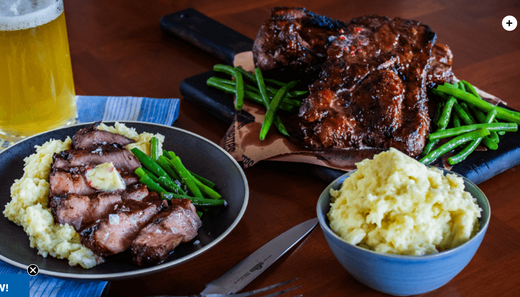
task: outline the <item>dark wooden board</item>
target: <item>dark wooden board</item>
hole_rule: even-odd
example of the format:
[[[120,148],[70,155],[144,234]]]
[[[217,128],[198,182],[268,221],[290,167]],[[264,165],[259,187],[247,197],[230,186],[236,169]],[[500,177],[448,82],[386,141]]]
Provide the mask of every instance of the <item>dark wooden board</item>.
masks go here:
[[[187,9],[163,16],[160,21],[161,28],[168,34],[186,41],[221,59],[224,63],[232,64],[235,54],[252,50],[253,40],[225,26],[193,9]],[[502,137],[497,150],[493,151],[483,151],[475,152],[462,162],[453,166],[451,170],[463,175],[473,182],[478,184],[508,169],[520,164],[520,132],[508,133]],[[187,99],[195,103],[218,118],[229,124],[234,120],[234,107],[229,95],[207,86],[205,81],[210,77],[216,75],[212,70],[184,79],[180,85],[180,93]],[[332,181],[345,172],[316,165],[309,165],[309,169],[320,178],[328,182]]]

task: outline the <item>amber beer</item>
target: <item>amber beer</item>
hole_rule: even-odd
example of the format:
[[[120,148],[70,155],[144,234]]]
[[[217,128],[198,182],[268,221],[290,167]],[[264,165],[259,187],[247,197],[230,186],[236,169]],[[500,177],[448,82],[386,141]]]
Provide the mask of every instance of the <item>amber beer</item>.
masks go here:
[[[19,1],[29,5],[28,7],[15,7],[12,0],[0,0],[0,139],[12,142],[47,130],[74,123],[77,115],[73,80],[63,5],[63,0],[33,1]]]

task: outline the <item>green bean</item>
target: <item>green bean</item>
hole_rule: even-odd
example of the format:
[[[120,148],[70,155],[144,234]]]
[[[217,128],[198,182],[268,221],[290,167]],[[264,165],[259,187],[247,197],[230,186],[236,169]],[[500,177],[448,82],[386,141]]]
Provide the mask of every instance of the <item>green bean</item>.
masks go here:
[[[182,182],[181,178],[179,176],[172,167],[170,163],[168,158],[163,155],[162,157],[161,155],[157,161],[157,162],[159,165],[167,174],[173,181],[176,180],[177,180],[180,182]]]
[[[496,118],[520,124],[520,113],[516,113],[504,108],[493,105],[484,100],[482,100],[469,93],[456,89],[444,86],[437,86],[436,89],[447,94],[452,95],[461,100],[474,105],[478,108],[483,111],[488,112],[493,108],[497,107],[497,113]]]
[[[149,190],[159,193],[160,193],[167,191],[163,188],[157,183],[149,176],[143,171],[139,171],[140,168],[137,168],[135,172],[140,178],[140,182],[145,185],[146,185]]]
[[[213,189],[214,189],[216,185],[211,181],[199,175],[198,175],[192,171],[190,171],[191,175],[195,178],[197,179],[204,184]]]
[[[481,142],[483,138],[481,137],[478,138],[474,140],[462,150],[457,154],[448,158],[448,162],[450,165],[454,165],[466,159],[478,146]]]
[[[457,113],[453,113],[452,119],[453,123],[454,128],[455,127],[459,127],[461,126],[461,122],[460,118]]]
[[[264,82],[263,76],[259,68],[256,68],[255,71],[256,82],[263,101],[264,107],[268,108],[271,102],[271,101],[268,95],[267,94],[266,86]]]
[[[195,183],[202,193],[209,197],[213,199],[220,199],[221,197],[221,195],[217,192],[212,189],[208,186],[206,185],[196,178],[188,171],[188,172]]]
[[[433,122],[436,123],[437,127],[437,131],[444,130],[445,126],[443,127],[440,125],[445,122],[440,120],[443,117],[449,112],[451,113],[451,109],[452,108],[454,103],[450,103],[450,104],[451,108],[450,107],[449,107],[445,109],[444,106],[446,106],[446,102],[438,102],[436,106],[436,110],[435,117]],[[428,139],[428,140],[421,154],[423,156],[425,156],[430,153],[437,144],[439,140]],[[451,97],[450,100],[451,102]]]
[[[150,155],[152,160],[157,160],[160,154],[159,144],[159,140],[154,136],[150,138]]]
[[[518,130],[518,125],[515,123],[483,123],[479,124],[464,125],[459,127],[457,127],[431,133],[428,137],[429,139],[434,140],[439,139],[456,136],[465,133],[484,128],[490,131],[497,131],[502,130],[508,132],[514,132]]]
[[[235,67],[235,70],[239,72],[250,81],[256,83],[255,77],[254,74],[251,73],[247,71],[240,66],[236,66],[238,67]]]
[[[474,119],[468,115],[464,108],[457,103],[454,106],[454,110],[458,113],[461,119],[465,124],[466,125],[472,125],[476,123]],[[482,140],[482,142],[488,149],[495,150],[498,148],[498,145],[488,137],[487,137]]]
[[[241,67],[240,66],[235,68],[237,71],[238,72],[245,76],[252,82],[257,83],[257,79],[255,75],[248,72]],[[278,90],[274,88],[269,86],[266,86],[266,91],[270,92],[271,94],[275,94],[277,91]],[[255,70],[256,72],[256,69]]]
[[[476,90],[473,85],[472,86],[469,82],[462,80],[460,81],[465,87],[466,92],[468,92],[470,93],[476,97],[482,100],[481,96],[480,96]]]
[[[448,158],[448,162],[450,165],[454,165],[464,160],[476,149],[483,139],[481,136],[473,141],[457,154]],[[489,124],[493,122],[496,115],[496,109],[492,109],[486,116],[484,120],[484,122]]]
[[[241,72],[238,71],[234,68],[228,65],[216,64],[218,65],[214,65],[213,69],[214,71],[223,72],[233,76],[235,79],[235,109],[240,111],[243,107],[243,100],[245,95],[243,78]]]
[[[469,105],[470,110],[472,111],[476,118],[478,122],[483,123],[491,123],[486,120],[486,118],[487,118],[485,114],[473,105]],[[488,137],[493,141],[498,144],[500,140],[497,131],[490,131],[490,135]],[[493,118],[491,121],[493,121],[496,115],[496,107],[489,112],[488,113],[492,112],[494,113]]]
[[[163,149],[163,157],[164,155],[167,159],[171,159],[175,156],[174,153]]]
[[[170,160],[169,160],[176,172],[179,176],[184,184],[185,184],[187,188],[190,193],[191,194],[196,197],[203,198],[203,195],[188,171],[184,166],[178,156],[177,156]]]
[[[233,81],[217,77],[210,77],[207,82],[208,85],[218,88],[228,93],[234,94],[235,90],[233,88],[228,87],[237,85]],[[248,99],[257,99],[258,97],[257,103],[262,104],[262,98],[259,92],[261,92],[257,88],[250,85],[246,85],[245,96]],[[301,106],[301,101],[294,99],[289,98],[285,97],[283,102],[289,104],[297,106]],[[248,98],[248,92],[250,97],[253,92],[255,98]],[[272,98],[269,95],[268,98]],[[275,90],[275,94],[276,92],[278,90]]]
[[[441,114],[437,123],[437,127],[440,129],[444,129],[447,127],[451,114],[454,105],[457,101],[455,97],[451,96],[444,106]]]
[[[489,131],[486,129],[479,129],[456,137],[445,143],[438,148],[431,152],[419,161],[424,164],[429,164],[435,160],[439,157],[459,146],[464,143],[482,137],[489,135]]]
[[[287,92],[288,88],[288,84],[280,89],[272,101],[269,107],[268,108],[263,121],[260,132],[260,140],[264,140],[267,134],[274,119],[275,114],[278,108],[281,101],[285,96]]]
[[[147,155],[138,148],[132,148],[131,151],[138,159],[145,168],[149,170],[158,177],[165,175],[167,175],[166,171]]]
[[[465,112],[467,116],[470,120],[470,123],[478,123],[477,119],[476,121],[475,119],[471,113],[469,108],[467,104],[464,102],[460,102],[459,104],[460,106]]]
[[[214,206],[227,206],[227,204],[226,200],[222,199],[210,199],[195,197],[190,196],[186,195],[179,195],[174,193],[168,192],[163,192],[160,194],[162,199],[168,199],[166,200],[177,199],[187,199],[191,200],[191,203],[196,206],[205,206],[209,207]]]
[[[265,108],[268,110],[270,105],[271,105],[271,101],[267,94],[266,87],[265,85],[263,76],[259,68],[256,68],[255,71],[256,80],[258,85],[258,88],[260,91]],[[288,137],[289,135],[286,129],[278,115],[276,115],[275,117],[274,123],[278,130],[283,136]]]
[[[170,192],[174,192],[174,193],[182,195],[186,195],[186,192],[182,190],[182,188],[174,181],[165,176],[162,176],[158,178],[157,183],[165,189]]]
[[[150,171],[143,167],[140,167],[136,169],[136,173],[138,170],[142,172],[141,174],[145,174],[149,176],[151,178],[156,182],[157,182],[158,178],[157,176],[156,176]],[[138,176],[140,176],[139,173]]]
[[[288,92],[289,97],[299,97],[305,95],[309,93],[307,90],[296,90]]]
[[[466,89],[464,83],[461,82],[463,81],[459,81],[457,84],[457,87],[461,90],[465,92],[466,92]]]
[[[214,77],[212,77],[207,80],[207,85],[213,87],[230,94],[235,94],[235,88],[229,85],[220,83],[214,80]],[[245,90],[245,98],[259,104],[263,104],[260,94]],[[280,109],[290,112],[292,112],[296,106],[288,103],[284,101],[281,105]],[[300,104],[301,106],[301,101]]]

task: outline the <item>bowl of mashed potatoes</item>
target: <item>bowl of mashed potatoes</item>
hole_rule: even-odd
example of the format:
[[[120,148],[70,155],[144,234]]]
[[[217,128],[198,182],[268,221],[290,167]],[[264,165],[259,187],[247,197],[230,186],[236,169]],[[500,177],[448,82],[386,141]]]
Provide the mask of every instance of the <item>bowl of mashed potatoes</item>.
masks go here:
[[[357,169],[340,177],[329,185],[320,196],[317,207],[318,219],[327,241],[333,253],[344,268],[358,281],[378,291],[397,296],[406,296],[430,292],[446,284],[458,274],[471,260],[481,243],[487,230],[490,218],[490,208],[489,203],[483,192],[473,183],[459,174],[443,169],[424,165],[393,148],[356,164]]]

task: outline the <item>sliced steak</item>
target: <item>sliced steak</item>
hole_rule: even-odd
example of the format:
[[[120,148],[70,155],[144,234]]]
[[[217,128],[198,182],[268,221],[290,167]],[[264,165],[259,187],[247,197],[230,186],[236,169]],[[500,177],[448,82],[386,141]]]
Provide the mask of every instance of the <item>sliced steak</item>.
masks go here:
[[[76,167],[93,167],[103,163],[112,162],[118,170],[129,172],[134,172],[140,165],[139,161],[130,151],[113,146],[107,145],[109,146],[101,146],[94,150],[88,150],[84,149],[80,150],[66,150],[54,155],[53,169],[60,169],[66,171],[68,171]]]
[[[55,222],[59,224],[68,224],[74,227],[78,231],[100,219],[107,217],[110,213],[114,212],[117,205],[122,203],[121,195],[117,193],[99,193],[90,197],[84,195],[72,194],[52,197],[50,200],[50,206]]]
[[[85,228],[80,234],[82,244],[98,255],[103,257],[119,253],[128,249],[143,227],[147,225],[151,220],[164,206],[163,202],[155,192],[150,192],[149,196],[141,201],[127,200],[116,208],[115,212]]]
[[[123,193],[123,200],[128,200],[141,201],[146,198],[148,197],[149,193],[148,189],[146,185],[140,183],[136,183],[126,188],[126,189]]]
[[[120,172],[120,174],[123,179],[124,180],[127,187],[134,184],[139,183],[139,178],[135,173],[131,172],[126,172],[122,171],[124,172]]]
[[[84,170],[73,170],[68,172],[57,169],[49,174],[49,196],[52,197],[68,194],[89,195],[96,193],[98,191],[90,186],[86,177],[85,178]],[[137,184],[139,182],[139,178],[136,174],[127,172],[122,172],[121,175],[127,187]]]
[[[90,187],[86,178],[84,174],[80,173],[75,174],[60,170],[54,170],[49,177],[49,195],[50,197],[63,195],[67,194],[90,195],[95,193],[96,191],[94,188]]]
[[[98,125],[93,125],[80,129],[72,138],[72,149],[93,149],[98,146],[101,145],[115,144],[122,148],[131,143],[134,143],[135,141],[124,136],[106,131],[96,129]]]
[[[291,80],[298,79],[303,79],[310,82],[316,78],[321,68],[322,63],[326,60],[326,54],[330,37],[340,34],[341,30],[346,29],[347,24],[330,18],[318,15],[303,8],[276,7],[271,10],[271,19],[267,20],[260,28],[253,46],[253,53],[255,64],[266,75],[287,80],[288,76]]]
[[[193,239],[197,234],[197,232],[202,223],[192,203],[186,199],[172,199],[172,204],[153,218],[152,222],[142,229],[137,237],[133,242],[131,246],[131,250],[134,263],[140,266],[152,265],[163,262],[181,242],[187,242]]]

